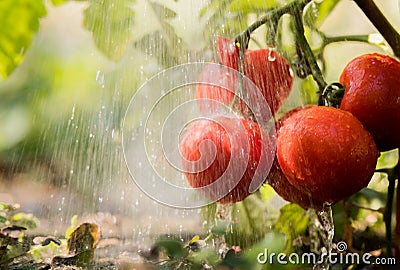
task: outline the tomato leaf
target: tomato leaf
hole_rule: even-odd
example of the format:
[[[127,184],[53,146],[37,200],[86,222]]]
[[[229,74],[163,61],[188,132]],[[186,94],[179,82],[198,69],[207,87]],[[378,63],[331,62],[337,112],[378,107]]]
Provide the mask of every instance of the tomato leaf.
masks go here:
[[[90,6],[84,10],[84,26],[93,33],[93,38],[96,45],[107,57],[113,60],[119,60],[127,48],[127,44],[131,37],[132,28],[134,23],[134,11],[132,7],[134,0],[105,0],[103,1],[90,1]]]
[[[269,260],[269,255],[273,253],[278,254],[284,251],[285,240],[285,236],[283,234],[275,232],[267,233],[264,238],[251,247],[251,249],[247,250],[244,255],[246,259],[254,264],[252,268],[245,268],[248,269],[259,269],[260,264],[259,264],[258,260]],[[280,265],[274,264],[275,265],[270,265],[266,268],[261,269],[281,269]],[[288,269],[285,265],[281,265],[283,269]]]
[[[35,0],[4,0],[0,2],[0,77],[6,78],[22,61],[26,51],[32,41],[33,35],[39,30],[39,19],[47,14],[43,1]]]
[[[311,75],[308,75],[303,81],[302,79],[301,85],[300,92],[301,90],[301,95],[305,104],[316,104],[318,101],[318,96],[317,92],[319,91],[318,85],[317,84]]]
[[[188,250],[184,248],[182,242],[178,240],[172,239],[160,239],[153,245],[164,250],[169,258],[177,259],[186,257],[188,254]]]
[[[230,9],[232,12],[236,12],[247,13],[258,11],[263,11],[276,7],[278,4],[276,0],[233,0],[230,5]]]
[[[285,234],[286,238],[286,244],[287,242],[286,251],[293,251],[294,246],[293,245],[293,240],[300,235],[304,235],[308,227],[309,218],[308,217],[305,210],[296,204],[291,203],[284,206],[280,209],[280,216],[277,221],[275,227],[278,232]]]
[[[58,6],[64,4],[64,3],[70,1],[81,2],[88,1],[86,0],[51,0],[51,2],[54,6]]]
[[[319,28],[331,12],[336,5],[340,0],[325,0],[318,3],[317,2],[313,2],[307,6],[307,7],[305,11],[304,20],[306,24],[312,28],[317,29]]]

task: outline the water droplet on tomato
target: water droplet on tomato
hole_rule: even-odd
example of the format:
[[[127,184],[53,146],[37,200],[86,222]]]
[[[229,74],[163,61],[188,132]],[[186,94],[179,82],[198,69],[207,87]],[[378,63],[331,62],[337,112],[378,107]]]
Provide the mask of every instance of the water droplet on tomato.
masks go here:
[[[273,48],[269,48],[268,56],[268,60],[272,62],[276,60],[275,51]]]

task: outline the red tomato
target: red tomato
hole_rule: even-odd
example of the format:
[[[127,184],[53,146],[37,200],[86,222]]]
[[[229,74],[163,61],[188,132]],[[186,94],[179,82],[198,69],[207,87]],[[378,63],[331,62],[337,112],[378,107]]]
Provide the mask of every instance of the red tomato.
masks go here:
[[[244,73],[260,90],[271,110],[273,115],[277,112],[290,93],[293,81],[293,76],[289,65],[285,58],[273,48],[267,48],[269,49],[247,50],[245,54],[245,68]],[[196,91],[196,98],[202,99],[206,98],[218,101],[229,106],[234,98],[234,93],[238,85],[238,81],[235,75],[229,74],[224,78],[225,74],[220,74],[222,80],[230,80],[229,86],[233,91],[226,90],[220,87],[204,84],[198,85]],[[218,39],[217,46],[218,51],[222,65],[238,70],[239,64],[239,50],[233,41],[222,37]],[[216,81],[216,74],[207,69],[200,75],[203,79]],[[257,102],[253,93],[247,93],[251,104]],[[244,113],[247,107],[243,102],[239,102],[239,109]],[[204,113],[205,107],[200,101],[200,108]],[[245,84],[245,90],[250,91]],[[209,109],[213,110],[212,105]]]
[[[181,143],[182,162],[186,178],[192,188],[204,188],[201,192],[204,196],[213,201],[217,201],[220,203],[231,203],[243,200],[250,194],[251,188],[254,184],[258,187],[265,179],[269,171],[273,158],[273,151],[271,151],[271,142],[266,132],[261,129],[259,125],[249,120],[219,116],[213,119],[207,119],[196,121],[193,125],[189,127]]]
[[[275,192],[285,200],[299,205],[303,208],[306,209],[310,208],[321,209],[323,205],[323,202],[320,202],[313,199],[311,195],[306,193],[302,190],[291,184],[282,171],[276,158],[269,174],[266,182],[275,190]]]
[[[312,106],[294,113],[287,118],[277,133],[277,158],[283,173],[291,184],[306,194],[310,194],[313,201],[333,203],[349,196],[367,186],[374,172],[379,152],[371,135],[355,117],[350,113],[336,108],[319,106]]]
[[[341,103],[340,108],[350,112],[360,120],[365,127],[372,135],[380,151],[385,151],[400,147],[400,62],[388,56],[374,53],[364,55],[357,57],[348,63],[341,74],[340,81],[345,87],[345,93]]]

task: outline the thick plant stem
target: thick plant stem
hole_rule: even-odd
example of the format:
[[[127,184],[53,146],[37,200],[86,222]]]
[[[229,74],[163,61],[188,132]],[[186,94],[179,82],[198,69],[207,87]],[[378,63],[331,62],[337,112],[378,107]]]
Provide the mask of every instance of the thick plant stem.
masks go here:
[[[304,28],[302,18],[302,8],[298,7],[293,10],[294,23],[296,30],[297,40],[302,51],[303,51],[305,59],[307,63],[310,68],[312,75],[317,83],[320,90],[320,97],[327,84],[324,79],[322,72],[319,66],[312,50],[304,34]],[[322,103],[321,98],[320,99],[319,103]],[[320,104],[318,105],[324,105]]]
[[[392,49],[394,54],[398,57],[400,57],[400,35],[398,31],[394,28],[388,20],[383,14],[373,0],[353,0],[360,8],[363,12],[384,38]]]

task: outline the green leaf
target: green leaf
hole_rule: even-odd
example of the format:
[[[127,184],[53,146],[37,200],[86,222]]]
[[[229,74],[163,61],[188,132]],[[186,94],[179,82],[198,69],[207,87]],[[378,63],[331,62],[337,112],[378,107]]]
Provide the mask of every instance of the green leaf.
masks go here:
[[[314,28],[318,29],[322,24],[331,12],[336,5],[340,0],[326,0],[319,2],[320,3],[313,2],[306,7],[304,18],[305,23],[312,28]]]
[[[219,221],[217,225],[211,228],[211,232],[216,235],[225,235],[227,234],[229,230],[230,222],[224,221]]]
[[[0,223],[6,223],[7,221],[7,217],[5,213],[1,212],[0,213]]]
[[[1,0],[0,5],[0,77],[6,78],[22,61],[26,51],[31,44],[33,35],[39,30],[39,19],[47,14],[43,1],[39,0]]]
[[[51,0],[51,2],[54,6],[58,6],[64,4],[66,2],[70,1],[83,2],[88,0]]]
[[[214,266],[218,263],[219,259],[218,255],[214,248],[204,248],[197,252],[191,253],[191,258],[193,262],[192,270],[193,269],[203,269],[202,266],[206,263],[207,265]]]
[[[325,0],[318,3],[317,4],[318,10],[318,14],[316,22],[316,26],[318,27],[322,25],[322,24],[331,12],[336,5],[340,0]]]
[[[12,218],[12,222],[20,226],[26,227],[30,229],[34,229],[37,228],[39,221],[36,217],[31,214],[21,213],[16,213]]]
[[[66,2],[68,0],[51,0],[51,2],[54,6],[58,6]]]
[[[68,240],[71,236],[73,232],[77,226],[78,217],[79,216],[75,215],[71,218],[70,225],[67,229],[65,233],[66,240],[67,238]]]
[[[266,234],[262,240],[258,242],[245,252],[245,258],[250,262],[254,264],[252,268],[246,268],[249,269],[259,269],[260,265],[261,265],[258,261],[259,259],[263,260],[268,259],[269,255],[273,253],[278,254],[284,251],[285,245],[285,235],[280,233],[274,232]],[[261,269],[282,269],[278,264],[270,265],[266,265]],[[288,269],[287,267],[283,269]]]
[[[277,221],[275,227],[278,232],[285,234],[286,238],[286,245],[287,243],[286,250],[289,251],[293,251],[293,240],[300,235],[304,235],[307,230],[308,226],[309,219],[307,215],[305,210],[296,204],[291,203],[284,206],[280,209],[280,216]]]
[[[188,254],[188,250],[184,248],[182,242],[178,240],[172,239],[160,239],[153,245],[159,248],[164,249],[168,257],[172,259],[177,259],[186,257]]]
[[[318,101],[318,96],[317,92],[319,91],[318,85],[317,84],[313,78],[312,75],[308,75],[303,81],[302,79],[300,91],[301,91],[301,96],[303,99],[305,104],[316,104]]]
[[[233,0],[230,5],[230,9],[232,12],[249,13],[259,11],[263,11],[276,7],[278,4],[276,0]]]
[[[118,60],[123,54],[131,37],[131,33],[134,22],[134,11],[132,7],[134,0],[105,0],[101,1],[91,0],[89,7],[84,10],[84,26],[93,33],[93,38],[96,45],[107,57],[113,60]]]

